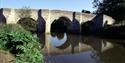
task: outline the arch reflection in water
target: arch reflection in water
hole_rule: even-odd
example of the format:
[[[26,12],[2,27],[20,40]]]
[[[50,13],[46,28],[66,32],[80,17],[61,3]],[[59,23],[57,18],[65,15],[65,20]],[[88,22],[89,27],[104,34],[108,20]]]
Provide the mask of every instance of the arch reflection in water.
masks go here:
[[[66,33],[52,33],[51,40],[51,42],[54,47],[58,47],[65,43],[67,40],[67,38]],[[53,37],[53,35],[54,35],[54,36]]]
[[[42,49],[45,56],[45,62],[48,63],[125,63],[125,53],[124,55],[125,51],[125,47],[122,46],[114,43],[110,43],[115,41],[108,42],[110,41],[108,40],[107,40],[95,37],[90,36],[86,37],[77,35],[70,35],[66,33],[61,34],[57,33],[53,33],[50,35],[46,35],[50,37],[46,37],[46,40],[50,40],[45,42],[46,43],[43,49]],[[55,40],[56,40],[56,42],[52,42]],[[56,44],[58,45],[53,45]]]
[[[79,45],[79,36],[73,36],[65,33],[52,33],[51,42],[53,46],[55,44],[57,49],[58,48],[58,49],[65,49],[69,47],[71,50],[72,53],[74,53],[74,48]],[[70,47],[69,46],[70,46]]]
[[[85,43],[80,43],[80,36],[79,35],[75,35],[75,36],[65,33],[62,34],[58,33],[57,34],[55,33],[50,34],[53,35],[49,37],[52,39],[47,38],[49,39],[46,38],[46,39],[51,41],[47,42],[46,43],[46,47],[42,50],[47,51],[49,52],[43,52],[46,54],[58,55],[63,54],[72,54],[70,53],[74,54],[82,51],[89,50],[91,49],[90,46],[83,44]],[[82,45],[79,45],[80,44]]]

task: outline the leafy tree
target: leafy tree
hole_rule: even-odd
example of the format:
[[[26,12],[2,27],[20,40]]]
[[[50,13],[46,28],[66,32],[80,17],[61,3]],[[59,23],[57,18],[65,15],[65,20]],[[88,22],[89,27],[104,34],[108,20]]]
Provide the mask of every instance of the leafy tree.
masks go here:
[[[94,7],[97,8],[96,13],[98,14],[99,13],[108,15],[112,17],[118,21],[121,21],[125,19],[125,0],[94,0],[93,3]]]

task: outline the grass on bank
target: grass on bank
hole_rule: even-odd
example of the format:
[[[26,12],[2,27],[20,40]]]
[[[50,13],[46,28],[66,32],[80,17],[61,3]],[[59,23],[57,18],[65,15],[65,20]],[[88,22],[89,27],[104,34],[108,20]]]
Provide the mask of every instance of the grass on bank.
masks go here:
[[[16,59],[13,61],[11,62],[14,63],[43,63],[43,56],[41,51],[40,44],[37,37],[33,37],[31,33],[30,32],[23,29],[20,25],[14,24],[10,24],[6,25],[4,24],[0,24],[0,49],[6,51],[8,51],[14,55]]]

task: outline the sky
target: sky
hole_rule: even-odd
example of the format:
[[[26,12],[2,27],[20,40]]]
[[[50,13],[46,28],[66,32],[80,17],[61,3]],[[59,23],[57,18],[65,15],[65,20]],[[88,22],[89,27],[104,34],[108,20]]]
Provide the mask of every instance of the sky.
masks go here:
[[[95,10],[93,7],[92,2],[94,0],[0,0],[0,8],[21,8],[25,6],[27,6],[34,9],[51,9],[49,10],[53,9],[60,10],[75,11],[80,12],[82,11],[82,9],[91,11],[91,12]]]

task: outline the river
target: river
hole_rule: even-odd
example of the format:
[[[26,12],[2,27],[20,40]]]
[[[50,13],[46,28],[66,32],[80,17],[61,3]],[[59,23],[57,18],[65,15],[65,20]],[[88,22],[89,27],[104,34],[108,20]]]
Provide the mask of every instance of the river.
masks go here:
[[[95,37],[93,36],[87,36],[75,35],[64,33],[53,33],[49,34],[39,34],[40,40],[41,40],[43,55],[44,55],[44,59],[45,63],[125,63],[125,46],[123,44],[119,44],[115,42],[116,40],[109,40]],[[121,41],[119,40],[117,40],[117,41]],[[123,41],[124,43],[124,40]]]

